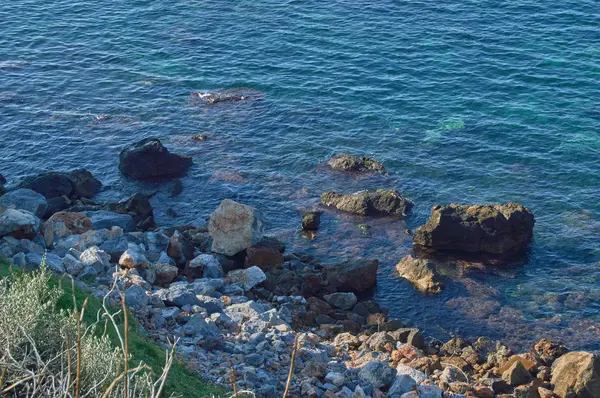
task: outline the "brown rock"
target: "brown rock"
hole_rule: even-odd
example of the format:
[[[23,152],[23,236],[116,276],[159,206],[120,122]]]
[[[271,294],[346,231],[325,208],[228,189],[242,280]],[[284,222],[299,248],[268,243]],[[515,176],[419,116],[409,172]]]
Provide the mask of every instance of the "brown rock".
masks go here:
[[[502,374],[502,379],[512,386],[517,386],[522,385],[530,381],[532,377],[530,373],[526,369],[522,362],[516,359]]]
[[[320,219],[322,212],[320,211],[313,211],[306,213],[302,218],[302,229],[306,231],[316,231],[319,227],[320,223]]]
[[[247,249],[246,253],[245,266],[247,268],[256,265],[264,271],[268,271],[274,268],[278,268],[283,264],[284,258],[282,253],[277,248],[266,245],[257,245]]]
[[[463,205],[455,204],[433,207],[429,221],[416,229],[413,238],[415,245],[434,250],[446,250],[500,254],[512,253],[524,249],[531,239],[534,223],[534,217],[528,209],[515,203],[483,205]]]
[[[537,364],[533,361],[524,357],[523,355],[514,355],[509,358],[507,362],[500,367],[497,372],[498,375],[502,375],[506,371],[515,363],[513,362],[520,361],[524,367],[529,373],[534,374],[537,372]]]
[[[375,191],[362,191],[357,193],[344,195],[333,191],[325,192],[321,197],[321,202],[327,206],[331,206],[336,208],[341,211],[359,215],[368,216],[386,215],[403,216],[409,212],[414,203],[403,197],[397,191],[380,189]]]
[[[542,339],[535,344],[532,351],[536,356],[541,365],[551,366],[554,361],[561,356],[567,353],[567,349],[563,344],[551,341],[546,339]]]
[[[539,387],[538,389],[538,393],[540,397],[541,398],[553,398],[557,396],[549,389],[543,387]]]
[[[477,386],[473,388],[473,390],[474,394],[479,398],[493,398],[495,394],[492,388],[487,386]]]
[[[336,288],[340,291],[348,291],[356,293],[364,292],[372,288],[376,283],[379,263],[377,259],[359,259],[348,261],[344,263],[326,266],[324,270],[325,280],[332,286]]]
[[[435,263],[427,259],[418,259],[409,254],[401,260],[396,266],[396,270],[400,276],[411,282],[417,289],[426,293],[433,294],[439,293],[443,288],[443,284],[439,281],[439,277],[436,271]]]
[[[596,355],[585,352],[570,352],[557,359],[552,366],[552,377],[551,384],[554,385],[554,393],[563,398],[567,397],[571,392],[581,397],[600,397],[600,358]]]
[[[354,172],[385,172],[384,166],[380,163],[368,157],[345,154],[340,154],[331,158],[328,162],[328,166],[337,171]]]
[[[92,221],[82,213],[62,212],[58,212],[54,214],[44,223],[42,231],[47,247],[52,247],[52,245],[56,239],[76,234],[83,234],[83,233],[93,229]]]

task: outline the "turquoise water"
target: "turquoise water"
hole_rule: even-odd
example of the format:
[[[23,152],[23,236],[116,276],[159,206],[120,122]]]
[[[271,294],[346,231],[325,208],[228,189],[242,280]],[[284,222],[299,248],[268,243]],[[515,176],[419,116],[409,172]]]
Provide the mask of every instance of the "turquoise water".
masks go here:
[[[169,1],[13,0],[0,2],[0,171],[13,183],[26,174],[86,166],[109,187],[100,197],[111,200],[139,190],[158,193],[153,200],[160,225],[201,223],[223,198],[230,197],[260,207],[266,214],[271,232],[288,242],[288,248],[312,252],[327,262],[339,256],[376,256],[382,263],[376,297],[392,314],[442,339],[455,332],[471,338],[485,333],[521,346],[541,336],[561,339],[574,348],[600,349],[600,8],[597,1],[417,1]],[[441,296],[424,297],[393,275],[393,265],[410,251],[410,236],[403,232],[425,222],[431,205],[452,202],[499,202],[512,200],[528,206],[536,216],[535,238],[528,256],[505,268],[473,267],[454,276]],[[363,219],[334,213],[325,214],[322,229],[313,240],[298,234],[299,210],[312,206],[325,189],[352,190],[395,187],[417,204],[405,221]],[[165,185],[145,185],[125,180],[118,174],[118,153],[125,144],[150,136],[162,136],[171,150],[192,155],[196,164],[184,181],[184,194],[172,200]],[[343,151],[371,155],[384,162],[389,176],[357,178],[333,174],[318,166],[332,154]],[[265,92],[264,100],[198,107],[188,102],[192,91],[247,86]],[[205,132],[213,135],[205,142],[193,143],[188,136]],[[179,215],[173,219],[164,213],[169,206]],[[365,222],[371,229],[356,227]]]

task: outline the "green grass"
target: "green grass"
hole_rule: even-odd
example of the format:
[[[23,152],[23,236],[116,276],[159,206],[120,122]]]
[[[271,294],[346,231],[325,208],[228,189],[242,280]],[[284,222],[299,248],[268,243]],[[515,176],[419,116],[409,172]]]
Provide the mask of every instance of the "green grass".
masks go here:
[[[210,385],[201,380],[200,376],[187,368],[183,361],[176,361],[170,371],[166,384],[164,398],[172,394],[183,397],[210,397],[212,393],[216,396],[225,396],[225,391],[220,388]],[[129,350],[132,357],[131,362],[135,367],[142,361],[153,369],[156,374],[160,376],[165,360],[165,350],[153,341],[141,335],[133,317],[129,317]],[[101,301],[95,297],[88,296],[86,292],[77,288],[73,291],[70,278],[51,278],[51,284],[60,285],[64,293],[57,304],[57,310],[73,310],[73,293],[80,310],[87,297],[88,301],[84,316],[84,322],[90,324],[96,321],[96,316],[101,307]],[[0,256],[0,277],[6,277],[12,272],[9,262]],[[113,328],[109,328],[109,334],[114,344],[118,344],[117,335]]]

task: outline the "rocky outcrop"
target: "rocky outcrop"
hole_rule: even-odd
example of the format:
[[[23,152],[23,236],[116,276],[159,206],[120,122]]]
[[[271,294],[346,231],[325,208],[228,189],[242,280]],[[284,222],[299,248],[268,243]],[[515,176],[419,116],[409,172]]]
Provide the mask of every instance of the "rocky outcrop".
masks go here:
[[[426,293],[433,294],[441,292],[443,285],[440,281],[436,271],[436,265],[433,261],[426,259],[420,259],[416,258],[411,255],[407,255],[396,265],[396,269],[399,275],[409,281],[418,289]]]
[[[264,98],[264,93],[257,90],[245,87],[238,87],[234,88],[204,92],[196,92],[192,93],[192,103],[204,103],[210,105],[220,103],[237,102],[242,101],[255,100]]]
[[[345,212],[366,216],[379,216],[383,215],[404,216],[411,210],[413,203],[409,200],[403,197],[396,190],[387,190],[379,189],[375,191],[363,191],[352,194],[342,194],[331,191],[325,192],[321,197],[321,202],[327,206],[331,206]]]
[[[575,394],[579,397],[600,397],[600,357],[594,354],[585,352],[570,352],[557,359],[552,366],[552,378],[551,383],[554,387],[554,393],[563,398]]]
[[[415,245],[428,249],[498,254],[505,254],[517,252],[525,248],[531,239],[534,223],[534,217],[528,209],[515,203],[480,205],[463,205],[455,204],[433,207],[429,221],[415,230],[413,240]]]
[[[345,154],[339,154],[332,157],[327,163],[328,166],[334,170],[348,172],[385,172],[384,166],[380,163],[368,157]]]
[[[90,198],[100,191],[102,184],[88,171],[84,169],[78,169],[69,173],[63,172],[53,172],[45,173],[34,176],[27,177],[19,184],[19,188],[26,188],[37,192],[48,199],[57,198],[64,196],[71,199],[84,198]]]
[[[1,212],[8,208],[24,210],[28,211],[41,218],[45,214],[48,207],[48,204],[44,196],[32,190],[23,188],[21,188],[7,192],[6,194],[0,197],[0,212]]]
[[[301,224],[303,230],[308,231],[316,231],[319,227],[320,223],[320,219],[322,212],[320,211],[312,211],[303,215]]]
[[[191,157],[170,153],[162,144],[159,139],[153,138],[148,138],[128,146],[121,151],[119,168],[123,174],[131,178],[141,180],[157,180],[181,177],[186,174],[192,163]]]
[[[345,291],[357,293],[364,292],[372,288],[376,284],[377,278],[377,272],[379,264],[378,259],[358,259],[339,264],[329,265],[325,267],[324,272],[325,280],[332,286],[336,288],[340,291]]]
[[[224,199],[210,217],[208,225],[209,232],[212,239],[212,251],[230,256],[232,256],[248,248],[257,243],[263,236],[264,223],[262,213],[258,210],[252,207],[239,203],[233,201],[229,199]]]

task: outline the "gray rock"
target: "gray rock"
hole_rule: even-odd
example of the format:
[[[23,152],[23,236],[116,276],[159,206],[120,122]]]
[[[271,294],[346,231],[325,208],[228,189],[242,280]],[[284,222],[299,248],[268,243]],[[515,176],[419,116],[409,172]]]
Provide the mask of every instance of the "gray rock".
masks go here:
[[[14,255],[11,260],[12,265],[16,268],[26,268],[27,264],[26,258],[24,253],[21,252]]]
[[[201,314],[193,314],[187,324],[183,327],[183,331],[186,335],[190,336],[197,335],[202,335],[209,338],[218,338],[220,334],[219,328],[213,324],[210,324],[205,321]]]
[[[367,363],[359,372],[359,377],[362,381],[370,384],[376,388],[384,388],[392,384],[396,377],[396,370],[390,367],[385,363],[376,361]]]
[[[396,368],[396,369],[398,376],[405,375],[409,376],[418,384],[419,384],[426,380],[427,376],[422,372],[403,364],[399,364]]]
[[[246,319],[256,317],[269,309],[267,305],[258,303],[254,301],[247,301],[249,302],[238,304],[233,304],[225,308],[225,312],[234,319],[238,315],[242,315]]]
[[[447,366],[444,370],[440,376],[440,380],[445,382],[449,384],[455,382],[468,382],[467,377],[459,369],[452,366]]]
[[[181,307],[185,305],[198,305],[200,302],[196,296],[193,289],[192,289],[186,285],[173,284],[167,289],[163,289],[158,292],[159,296],[164,301],[166,305],[173,305]]]
[[[147,268],[149,264],[148,260],[144,254],[137,250],[127,249],[121,256],[119,260],[119,264],[122,268],[129,269],[143,269]]]
[[[211,297],[207,296],[197,295],[197,299],[199,300],[198,305],[206,310],[210,314],[215,313],[222,312],[224,308],[224,304],[221,300]]]
[[[434,385],[422,385],[418,386],[417,391],[419,398],[442,398],[443,390],[440,388]]]
[[[209,254],[200,254],[190,261],[188,268],[192,270],[195,275],[200,275],[205,278],[220,278],[224,276],[222,268],[218,260],[213,256]]]
[[[232,284],[236,284],[241,286],[245,290],[249,290],[259,284],[266,280],[266,275],[258,266],[253,266],[247,269],[237,270],[229,272],[227,276],[231,281]]]
[[[110,257],[112,262],[118,262],[121,256],[128,248],[128,243],[126,237],[117,237],[117,238],[104,241],[99,247],[102,250],[107,253]]]
[[[343,374],[342,373],[334,372],[328,372],[325,377],[325,381],[329,382],[335,386],[337,387],[341,387],[345,382],[345,378]]]
[[[110,267],[110,256],[95,246],[85,250],[81,253],[80,260],[85,267],[93,267],[96,271],[96,273],[101,273]]]
[[[83,213],[92,221],[93,228],[97,230],[104,229],[111,229],[111,227],[116,226],[120,227],[125,232],[130,232],[134,231],[136,227],[136,223],[130,215],[103,210],[96,211],[88,211]]]
[[[406,374],[401,374],[396,377],[393,383],[388,392],[388,396],[391,398],[400,398],[404,394],[415,390],[417,385],[416,381],[410,376]]]
[[[0,237],[10,235],[20,239],[25,238],[31,239],[35,237],[40,230],[41,226],[41,220],[32,213],[25,210],[7,209],[0,214]]]
[[[264,361],[264,356],[260,354],[254,353],[250,354],[245,357],[245,363],[246,363],[252,366],[257,367],[261,365]]]
[[[208,225],[209,233],[213,240],[212,247],[212,252],[221,253],[230,256],[232,256],[250,247],[258,242],[263,236],[264,223],[262,213],[254,208],[225,198],[211,216]]]
[[[15,209],[25,210],[41,218],[45,213],[48,207],[48,204],[44,196],[32,190],[24,188],[20,188],[9,192],[8,192],[0,197],[0,213],[6,209],[10,208]]]
[[[355,294],[351,292],[345,292],[347,293],[340,292],[335,293],[324,296],[324,300],[335,307],[346,310],[352,309],[357,302],[357,298]]]
[[[178,268],[171,264],[161,263],[158,263],[150,265],[150,269],[155,273],[155,283],[159,285],[166,285],[172,282],[177,277],[178,273]]]
[[[211,318],[218,327],[224,329],[228,330],[234,333],[239,332],[240,324],[224,313],[215,313],[211,315]]]
[[[38,269],[43,261],[45,261],[46,268],[56,273],[61,274],[65,272],[65,269],[62,263],[62,259],[58,256],[53,253],[48,252],[46,255],[38,253],[30,253],[25,255],[26,264],[25,268],[30,269]]]
[[[149,299],[148,295],[146,294],[146,290],[136,284],[134,284],[125,290],[125,296],[126,304],[130,307],[139,310],[144,308],[147,306]]]

